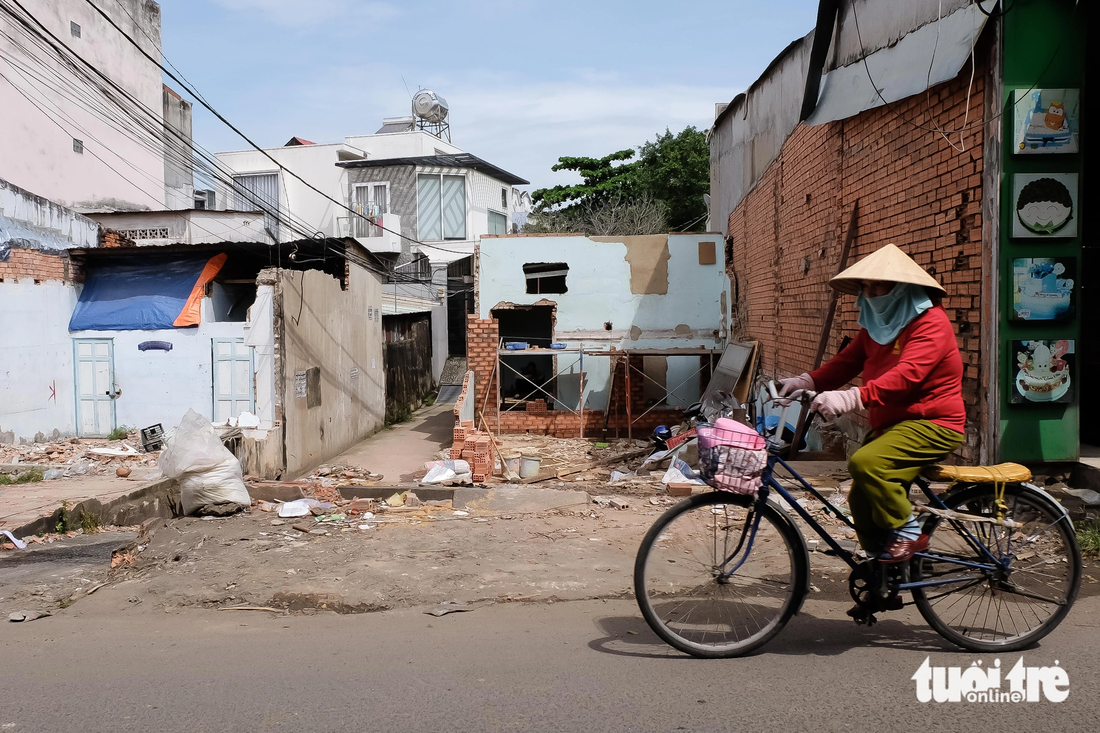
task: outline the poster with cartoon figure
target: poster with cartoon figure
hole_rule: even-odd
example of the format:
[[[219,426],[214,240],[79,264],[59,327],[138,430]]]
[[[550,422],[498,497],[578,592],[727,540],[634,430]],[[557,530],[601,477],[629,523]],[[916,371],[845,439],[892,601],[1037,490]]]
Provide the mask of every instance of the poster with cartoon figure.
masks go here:
[[[1010,402],[1015,404],[1038,403],[1068,403],[1073,402],[1074,340],[1027,340],[1011,342],[1013,356],[1011,360],[1013,377]]]
[[[1055,321],[1072,319],[1075,315],[1076,297],[1075,293],[1076,259],[1072,257],[1051,258],[1017,258],[1013,260],[1012,292],[1013,306],[1010,319],[1024,321]]]
[[[1015,132],[1013,153],[1018,154],[1066,154],[1079,152],[1079,125],[1080,89],[1017,89],[1014,93],[1014,124]]]
[[[1078,173],[1041,173],[1037,174],[1015,174],[1013,180],[1013,215],[1012,238],[1064,238],[1075,237],[1078,232],[1077,220],[1078,212]]]

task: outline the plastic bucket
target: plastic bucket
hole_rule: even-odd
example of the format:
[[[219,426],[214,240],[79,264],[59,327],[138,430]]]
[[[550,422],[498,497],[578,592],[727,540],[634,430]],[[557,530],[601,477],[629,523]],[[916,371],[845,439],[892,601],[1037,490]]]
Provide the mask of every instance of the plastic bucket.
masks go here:
[[[502,457],[504,464],[508,472],[515,474],[520,474],[521,454],[517,452],[512,452],[503,454]]]
[[[540,469],[541,457],[534,454],[522,454],[520,458],[519,472],[520,478],[532,478],[538,476]]]

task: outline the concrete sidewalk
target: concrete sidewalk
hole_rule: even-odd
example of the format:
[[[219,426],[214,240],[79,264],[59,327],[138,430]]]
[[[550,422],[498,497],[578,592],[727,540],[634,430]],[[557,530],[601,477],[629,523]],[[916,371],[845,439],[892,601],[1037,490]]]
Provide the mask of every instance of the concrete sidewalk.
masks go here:
[[[160,470],[155,468],[134,469],[130,477],[92,475],[0,486],[0,528],[12,531],[26,527],[41,518],[53,515],[65,501],[71,507],[93,500],[106,505],[141,489],[160,478]]]
[[[453,404],[438,403],[417,411],[409,421],[381,431],[328,462],[359,467],[384,476],[384,484],[412,483],[426,461],[435,460],[439,451],[450,447],[453,440]]]

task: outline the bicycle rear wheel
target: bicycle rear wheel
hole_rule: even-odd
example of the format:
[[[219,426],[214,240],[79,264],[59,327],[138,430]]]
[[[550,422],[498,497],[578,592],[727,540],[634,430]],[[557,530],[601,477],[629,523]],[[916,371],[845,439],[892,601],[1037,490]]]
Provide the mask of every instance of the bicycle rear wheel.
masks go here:
[[[714,658],[742,656],[760,647],[777,634],[797,610],[807,587],[808,557],[804,541],[792,521],[772,503],[757,504],[752,497],[716,492],[691,497],[670,509],[658,519],[642,541],[635,564],[634,579],[636,598],[648,624],[660,638],[675,648],[693,656]],[[750,531],[759,514],[755,537]]]
[[[1045,495],[1024,485],[1015,484],[1005,487],[1006,518],[1020,525],[1015,527],[931,517],[924,530],[931,534],[929,554],[990,566],[995,569],[983,569],[919,557],[911,563],[912,580],[956,580],[960,582],[913,589],[914,602],[924,618],[938,633],[961,647],[975,651],[1010,652],[1030,646],[1049,633],[1065,618],[1077,595],[1081,578],[1081,557],[1072,523]],[[950,509],[984,517],[995,517],[995,493],[992,485],[974,485],[946,495],[943,501]],[[993,561],[980,548],[987,548]]]

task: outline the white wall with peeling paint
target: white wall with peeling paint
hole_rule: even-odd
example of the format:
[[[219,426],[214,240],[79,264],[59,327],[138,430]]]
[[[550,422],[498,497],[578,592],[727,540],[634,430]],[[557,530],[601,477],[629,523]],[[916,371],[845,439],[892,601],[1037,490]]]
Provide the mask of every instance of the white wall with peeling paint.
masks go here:
[[[75,428],[73,345],[66,329],[79,293],[77,287],[54,281],[35,284],[33,277],[15,281],[5,280],[0,288],[0,312],[3,316],[3,324],[0,328],[0,436],[0,440],[32,440],[39,431],[50,439],[56,429],[58,435],[73,435]]]
[[[571,348],[606,349],[723,349],[728,337],[729,311],[729,281],[725,271],[723,242],[720,234],[668,234],[667,287],[652,281],[648,290],[667,289],[667,293],[632,292],[628,245],[620,241],[599,241],[583,236],[507,236],[483,237],[479,248],[477,288],[480,318],[489,318],[497,304],[529,305],[549,301],[556,305],[555,339]],[[668,404],[686,406],[699,396],[698,356],[669,357],[666,384],[671,388],[685,382]],[[527,294],[523,264],[561,262],[569,264],[565,294]],[[586,376],[585,409],[604,409],[610,372],[610,357],[585,355],[583,368]],[[577,408],[581,360],[577,354],[558,354],[558,399],[569,408]],[[716,263],[705,266],[699,263],[699,242],[714,242]]]

